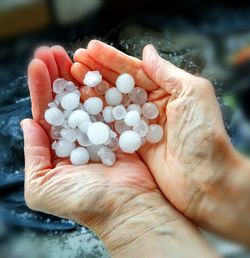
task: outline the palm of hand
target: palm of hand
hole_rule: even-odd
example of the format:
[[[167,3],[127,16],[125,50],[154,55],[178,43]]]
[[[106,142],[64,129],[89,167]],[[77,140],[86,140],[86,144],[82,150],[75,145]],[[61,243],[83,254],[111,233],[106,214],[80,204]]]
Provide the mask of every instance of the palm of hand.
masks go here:
[[[72,219],[98,230],[98,221],[99,221],[114,215],[113,213],[120,210],[132,199],[139,195],[148,193],[157,192],[157,187],[149,171],[137,154],[131,155],[120,153],[117,156],[117,163],[112,167],[106,167],[101,164],[92,164],[81,166],[72,166],[68,160],[56,158],[53,154],[51,156],[49,133],[49,127],[43,119],[43,115],[48,103],[52,98],[51,82],[57,78],[62,77],[68,80],[72,80],[70,73],[71,62],[65,51],[59,47],[55,47],[51,49],[47,48],[39,49],[35,55],[36,59],[31,62],[28,73],[29,79],[29,85],[32,103],[32,109],[33,117],[35,121],[31,121],[32,127],[29,128],[29,141],[31,146],[26,146],[28,153],[30,148],[30,155],[26,157],[26,201],[31,208],[43,211],[67,218]],[[81,71],[76,72],[82,77]]]

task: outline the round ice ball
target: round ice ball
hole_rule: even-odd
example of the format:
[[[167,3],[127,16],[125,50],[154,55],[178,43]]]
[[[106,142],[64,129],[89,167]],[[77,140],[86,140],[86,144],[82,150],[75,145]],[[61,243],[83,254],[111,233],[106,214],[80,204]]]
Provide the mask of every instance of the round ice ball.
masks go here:
[[[163,135],[163,129],[160,125],[156,124],[151,124],[153,125],[150,125],[148,129],[148,133],[146,135],[146,140],[151,143],[156,143],[160,141],[162,139]]]
[[[115,129],[118,134],[120,134],[124,132],[125,131],[130,129],[130,126],[126,125],[128,124],[125,124],[124,120],[116,120],[114,124]]]
[[[75,144],[67,141],[63,139],[62,139],[58,141],[55,148],[55,152],[58,157],[63,157],[61,158],[69,157],[72,151],[75,147]]]
[[[76,92],[70,92],[66,94],[62,97],[61,102],[61,106],[64,108],[62,109],[69,110],[74,110],[79,104],[80,96],[81,95]]]
[[[154,103],[150,102],[145,103],[142,107],[142,114],[148,119],[154,119],[159,115],[159,111],[157,107]]]
[[[116,106],[112,109],[112,113],[113,117],[117,120],[120,120],[124,118],[126,114],[126,110],[124,106],[122,105],[118,105]]]
[[[58,126],[63,124],[64,120],[64,115],[62,111],[55,107],[52,107],[48,109],[45,112],[44,117],[46,121],[50,124],[54,126]]]
[[[74,142],[77,138],[77,134],[78,136],[76,129],[69,129],[63,128],[60,133],[60,134],[64,140],[71,142]]]
[[[63,78],[60,78],[56,79],[53,83],[53,92],[57,94],[60,93],[62,93],[65,89],[65,87],[67,83]]]
[[[132,110],[133,111],[129,111],[125,116],[124,120],[125,124],[129,126],[133,126],[140,121],[140,116],[139,112]]]
[[[109,134],[110,128],[105,124],[101,122],[95,122],[91,124],[88,129],[87,134],[90,140],[93,144],[97,145],[105,143],[108,139],[109,138]]]
[[[141,137],[145,137],[146,133],[147,134],[149,129],[148,128],[148,124],[143,120],[141,120],[133,126],[133,130],[138,133]]]
[[[142,105],[146,102],[148,98],[148,94],[147,93],[143,88],[139,87],[135,87],[129,94],[131,101],[135,104]]]
[[[84,165],[88,163],[89,159],[89,154],[87,150],[85,149],[87,148],[82,147],[78,147],[76,148],[71,152],[70,156],[70,160],[73,165],[78,165],[76,166],[83,165]]]
[[[91,115],[95,115],[101,112],[103,107],[103,103],[101,99],[97,97],[91,97],[87,99],[84,103],[84,107],[87,113]]]
[[[112,111],[114,107],[112,106],[106,106],[103,110],[102,112],[104,120],[104,121],[110,123],[108,122],[112,122],[116,119],[113,117]]]
[[[75,128],[79,126],[82,122],[90,122],[90,118],[88,114],[83,110],[74,110],[70,115],[68,119],[68,124],[71,128]]]
[[[132,130],[128,130],[124,132],[120,135],[119,141],[119,145],[122,151],[128,153],[133,153],[139,149],[141,145],[141,138],[139,134]]]
[[[88,153],[89,151],[90,160],[93,162],[100,162],[101,159],[100,158],[98,154],[98,150],[105,145],[100,144],[102,145],[92,145],[87,147]]]
[[[109,89],[108,89],[105,94],[105,98],[108,105],[114,106],[119,105],[122,101],[122,95],[121,93],[117,88],[113,87]]]
[[[116,86],[122,94],[123,93],[128,93],[132,91],[135,85],[135,83],[134,79],[131,75],[127,73],[122,73],[124,74],[119,75],[116,81]]]
[[[127,112],[132,111],[132,110],[137,111],[140,115],[142,113],[141,108],[141,106],[136,104],[130,104],[127,108]]]
[[[102,80],[102,76],[99,71],[88,71],[85,76],[84,81],[83,79],[84,84],[90,87],[94,87],[99,84]]]

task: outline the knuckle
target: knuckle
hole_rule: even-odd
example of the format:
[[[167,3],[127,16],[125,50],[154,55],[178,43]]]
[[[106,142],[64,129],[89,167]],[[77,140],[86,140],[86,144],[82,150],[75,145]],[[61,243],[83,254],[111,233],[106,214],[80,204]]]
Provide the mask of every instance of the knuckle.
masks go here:
[[[209,94],[214,93],[214,88],[212,84],[209,80],[202,78],[198,78],[198,85],[197,90],[198,88],[200,92],[206,95]]]

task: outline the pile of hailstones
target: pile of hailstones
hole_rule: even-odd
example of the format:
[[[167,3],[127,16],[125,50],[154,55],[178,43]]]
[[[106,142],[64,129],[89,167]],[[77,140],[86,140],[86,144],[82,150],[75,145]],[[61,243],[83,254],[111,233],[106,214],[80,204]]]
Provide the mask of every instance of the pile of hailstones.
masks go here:
[[[116,159],[115,151],[119,149],[126,153],[133,153],[139,149],[146,141],[150,143],[156,143],[160,141],[163,135],[163,128],[157,124],[150,124],[149,121],[158,117],[159,112],[155,104],[151,102],[147,102],[148,96],[147,92],[142,88],[136,87],[133,77],[127,73],[121,74],[116,81],[116,87],[109,88],[107,83],[102,81],[102,77],[99,71],[89,71],[83,80],[85,89],[94,88],[98,97],[90,97],[81,104],[79,88],[75,86],[72,82],[60,78],[54,81],[53,88],[55,95],[54,101],[48,104],[48,109],[44,112],[45,119],[51,126],[51,138],[53,139],[52,148],[58,157],[64,158],[69,157],[72,165],[82,165],[86,164],[90,161],[95,162],[100,162],[106,166],[111,166],[115,163]],[[104,98],[106,106],[104,108]]]

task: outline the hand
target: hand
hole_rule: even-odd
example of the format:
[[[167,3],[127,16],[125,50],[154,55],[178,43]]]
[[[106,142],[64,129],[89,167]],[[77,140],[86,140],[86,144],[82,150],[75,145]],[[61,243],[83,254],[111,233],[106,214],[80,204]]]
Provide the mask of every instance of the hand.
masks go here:
[[[190,74],[178,68],[159,57],[155,49],[149,45],[143,50],[143,62],[137,59],[124,54],[114,48],[97,41],[90,41],[87,50],[83,49],[76,51],[74,59],[93,70],[98,69],[105,75],[108,73],[113,75],[109,78],[111,83],[115,84],[115,79],[120,73],[127,72],[134,76],[137,85],[143,87],[150,93],[149,99],[157,105],[160,111],[159,122],[165,129],[164,139],[156,145],[146,144],[139,150],[139,154],[151,171],[163,193],[176,208],[200,225],[247,244],[249,244],[250,225],[249,218],[249,199],[245,196],[249,196],[250,188],[244,181],[249,182],[249,165],[244,169],[248,171],[241,178],[236,180],[236,173],[240,171],[241,157],[235,152],[225,131],[219,105],[216,99],[213,87],[210,82],[204,79]],[[241,190],[241,195],[237,194]]]
[[[70,74],[72,63],[64,49],[58,46],[50,48],[45,47],[38,49],[35,54],[35,58],[31,61],[28,71],[28,79],[32,105],[33,120],[25,119],[21,124],[24,133],[25,147],[25,199],[30,208],[73,220],[94,230],[104,241],[114,257],[137,257],[141,255],[145,257],[175,257],[190,253],[190,257],[198,257],[197,249],[207,257],[215,257],[214,253],[207,246],[195,226],[173,208],[163,197],[149,171],[137,154],[132,155],[118,154],[116,164],[112,167],[106,167],[101,164],[92,164],[81,166],[72,166],[68,159],[56,158],[50,147],[49,126],[44,120],[44,112],[52,98],[52,91],[51,87],[52,81],[59,77],[69,80],[73,80]],[[80,69],[75,71],[78,77],[84,76],[84,72]],[[145,253],[140,252],[142,244]]]

